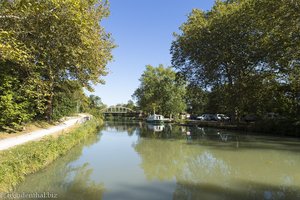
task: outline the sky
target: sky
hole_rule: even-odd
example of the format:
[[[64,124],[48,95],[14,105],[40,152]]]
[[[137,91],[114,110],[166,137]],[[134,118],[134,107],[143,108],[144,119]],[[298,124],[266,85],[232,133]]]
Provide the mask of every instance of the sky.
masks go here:
[[[171,66],[171,60],[170,49],[172,41],[174,40],[173,33],[180,33],[179,28],[187,19],[188,14],[195,8],[205,10],[209,10],[212,6],[215,0],[110,0],[110,16],[102,21],[101,24],[105,28],[107,32],[111,33],[115,43],[117,46],[112,52],[114,59],[107,66],[109,74],[104,79],[106,83],[103,85],[98,85],[94,86],[95,92],[92,93],[102,98],[102,102],[110,106],[120,103],[126,103],[131,99],[134,92],[140,84],[139,79],[148,64],[155,66],[162,64],[166,66]]]

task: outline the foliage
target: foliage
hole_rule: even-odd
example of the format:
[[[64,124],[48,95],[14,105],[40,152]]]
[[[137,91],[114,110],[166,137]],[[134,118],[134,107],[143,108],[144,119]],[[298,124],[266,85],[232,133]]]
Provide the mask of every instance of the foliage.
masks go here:
[[[91,95],[90,94],[88,101],[89,99],[89,108],[91,109],[95,108],[100,109],[100,110],[105,108],[106,106],[102,101],[100,97],[99,96]]]
[[[135,104],[132,100],[128,100],[127,104],[123,105],[128,108],[136,111],[137,110],[137,106]]]
[[[133,101],[134,100],[128,100],[128,102],[126,103],[119,103],[114,106],[119,107],[120,106],[121,107],[125,107],[133,110],[136,111],[138,110],[138,108]]]
[[[0,68],[2,75],[0,81],[0,87],[4,88],[8,90],[6,82],[10,76],[13,81],[10,87],[14,89],[14,94],[5,90],[1,95],[1,98],[11,99],[11,103],[7,99],[7,106],[14,104],[21,104],[8,112],[14,113],[11,115],[1,116],[1,120],[8,126],[13,126],[19,124],[35,117],[40,118],[55,119],[68,113],[74,112],[78,99],[73,99],[72,93],[82,93],[82,86],[92,91],[91,84],[103,83],[101,77],[107,74],[105,67],[112,57],[111,50],[114,46],[110,37],[100,25],[100,21],[109,14],[108,9],[108,2],[93,0],[89,1],[71,0],[57,1],[59,0],[39,1],[32,0],[22,1],[18,1],[0,0]],[[21,114],[15,113],[24,113],[25,117]],[[84,102],[85,97],[81,96]],[[11,94],[14,98],[10,98]]]
[[[105,109],[107,106],[104,104],[99,96],[91,95],[90,95],[88,99],[88,107],[87,112],[88,112],[94,116],[101,118],[103,117],[102,114],[101,110]]]
[[[1,114],[0,121],[0,127],[7,128],[6,126],[10,126],[10,127],[15,129],[19,129],[22,122],[26,122],[30,120],[34,116],[36,111],[33,110],[34,104],[29,101],[34,101],[34,97],[30,95],[29,89],[30,89],[28,85],[24,84],[22,78],[17,78],[16,75],[17,74],[14,70],[8,69],[4,69],[1,71],[0,78],[1,82],[0,87],[0,110]]]
[[[237,1],[217,1],[212,9],[207,12],[193,10],[186,21],[181,27],[182,34],[176,35],[171,49],[172,57],[172,63],[177,70],[192,83],[198,85],[207,90],[216,89],[221,89],[222,95],[216,98],[224,104],[224,110],[237,118],[246,113],[254,113],[261,115],[267,112],[277,112],[291,118],[300,117],[299,102],[300,98],[299,65],[299,53],[300,47],[299,38],[300,22],[299,1],[239,0]]]
[[[140,108],[144,111],[150,113],[154,111],[161,114],[166,115],[178,114],[184,111],[186,106],[184,98],[186,91],[185,83],[181,80],[176,78],[176,74],[170,67],[166,68],[161,65],[155,68],[154,66],[147,65],[145,70],[140,79],[141,84],[137,90],[134,93],[133,97],[137,99],[137,103]]]
[[[204,112],[205,111],[205,107],[207,104],[208,99],[207,96],[209,94],[200,87],[199,86],[190,84],[190,85],[187,86],[186,93],[186,98],[185,96],[187,107],[187,112],[194,115],[198,115]]]
[[[53,137],[49,137],[40,141],[36,142],[31,142],[14,148],[9,150],[1,151],[0,154],[0,191],[3,192],[11,191],[17,184],[24,180],[25,176],[35,172],[46,167],[50,163],[59,157],[67,153],[70,149],[84,140],[90,135],[94,133],[101,123],[95,118],[81,126],[70,133],[61,135],[57,138]]]
[[[73,114],[78,113],[83,111],[83,108],[81,106],[83,100],[84,102],[87,97],[86,97],[83,91],[83,90],[77,82],[73,81],[65,81],[60,87],[59,89],[57,88],[53,98],[53,113],[52,117],[54,120],[58,120],[64,116],[68,116]]]

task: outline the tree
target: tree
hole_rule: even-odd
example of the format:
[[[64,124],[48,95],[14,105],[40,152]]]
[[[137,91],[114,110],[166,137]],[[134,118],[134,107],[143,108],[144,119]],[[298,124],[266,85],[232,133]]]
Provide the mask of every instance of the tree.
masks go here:
[[[100,109],[103,109],[105,107],[106,107],[99,96],[91,95],[89,97],[89,105],[90,109],[94,109],[94,108],[102,110]]]
[[[176,69],[192,83],[199,85],[205,89],[218,88],[223,88],[225,93],[223,97],[227,111],[237,117],[250,110],[256,113],[262,113],[266,104],[273,104],[275,110],[283,103],[294,108],[293,112],[286,110],[282,112],[290,116],[296,116],[295,111],[299,113],[299,86],[295,92],[292,82],[298,85],[296,80],[291,81],[290,77],[294,77],[297,73],[295,69],[299,64],[299,1],[272,1],[264,0],[260,1],[250,0],[235,0],[233,1],[217,1],[211,11],[205,12],[198,10],[193,10],[189,16],[187,22],[181,26],[182,33],[176,36],[171,48],[172,58],[172,63]],[[271,92],[267,89],[272,87],[276,91],[273,96],[268,96]],[[255,109],[249,109],[249,104],[255,104]],[[267,86],[265,90],[262,85]],[[256,100],[252,97],[258,97]]]
[[[25,1],[17,1],[1,0],[0,5],[0,66],[1,72],[4,71],[10,73],[8,69],[18,72],[13,76],[20,81],[12,84],[24,84],[25,91],[26,95],[24,101],[31,99],[30,103],[36,112],[32,116],[45,116],[50,120],[53,116],[55,109],[57,112],[55,100],[64,98],[62,93],[66,88],[65,84],[69,81],[76,82],[80,88],[84,87],[91,91],[92,89],[91,84],[103,83],[101,77],[107,74],[105,66],[112,59],[111,50],[114,46],[109,36],[100,25],[100,21],[109,14],[107,1],[102,1],[92,0],[88,1],[72,0],[66,0],[60,1],[56,0],[42,1],[29,0]],[[0,80],[1,85],[4,81]],[[73,91],[77,92],[77,88]]]
[[[186,89],[186,98],[185,96],[187,107],[187,112],[194,115],[198,115],[204,112],[207,104],[207,96],[208,92],[203,90],[202,88],[196,85],[190,84],[189,84]]]
[[[176,73],[169,67],[166,68],[161,65],[158,67],[154,67],[150,65],[147,65],[145,70],[140,79],[141,84],[138,89],[134,92],[133,97],[137,99],[137,103],[140,108],[144,111],[149,113],[153,112],[160,113],[164,115],[175,115],[184,111],[186,107],[185,101],[184,99],[186,91],[185,82],[176,78]]]
[[[135,110],[137,109],[136,106],[132,100],[128,100],[127,104],[125,104],[125,108],[126,107],[130,109]]]
[[[85,111],[88,108],[84,108],[84,104],[87,98],[85,95],[83,90],[78,83],[79,82],[67,80],[61,86],[56,92],[53,101],[53,111],[52,118],[55,120],[59,119],[64,116],[66,116]]]
[[[102,117],[102,110],[106,108],[107,107],[102,101],[100,97],[95,95],[90,95],[88,98],[88,108],[86,109],[86,113],[87,112],[93,115],[94,116],[98,117]]]

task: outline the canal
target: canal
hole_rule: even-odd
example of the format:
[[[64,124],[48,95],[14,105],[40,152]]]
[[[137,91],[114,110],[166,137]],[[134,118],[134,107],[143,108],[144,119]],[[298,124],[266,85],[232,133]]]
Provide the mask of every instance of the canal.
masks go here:
[[[98,199],[164,199],[300,199],[300,141],[297,139],[250,135],[246,133],[242,133],[206,128],[173,126],[169,125],[158,126],[142,123],[105,122],[103,129],[96,135],[74,148],[66,155],[62,157],[45,169],[35,174],[28,176],[23,183],[16,188],[15,192],[20,193],[39,192],[37,193],[49,192],[58,194],[58,199],[83,199],[87,200]]]

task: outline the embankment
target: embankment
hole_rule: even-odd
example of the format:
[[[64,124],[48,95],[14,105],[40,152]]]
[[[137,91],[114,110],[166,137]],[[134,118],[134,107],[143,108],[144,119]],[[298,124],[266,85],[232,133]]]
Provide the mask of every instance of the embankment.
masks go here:
[[[92,120],[86,122],[70,132],[57,136],[49,136],[42,139],[38,141],[31,142],[0,152],[0,192],[5,192],[12,191],[15,186],[19,183],[23,181],[26,175],[34,173],[44,168],[55,160],[59,157],[67,153],[71,148],[80,143],[93,134],[96,134],[100,128],[103,122],[93,117]]]

